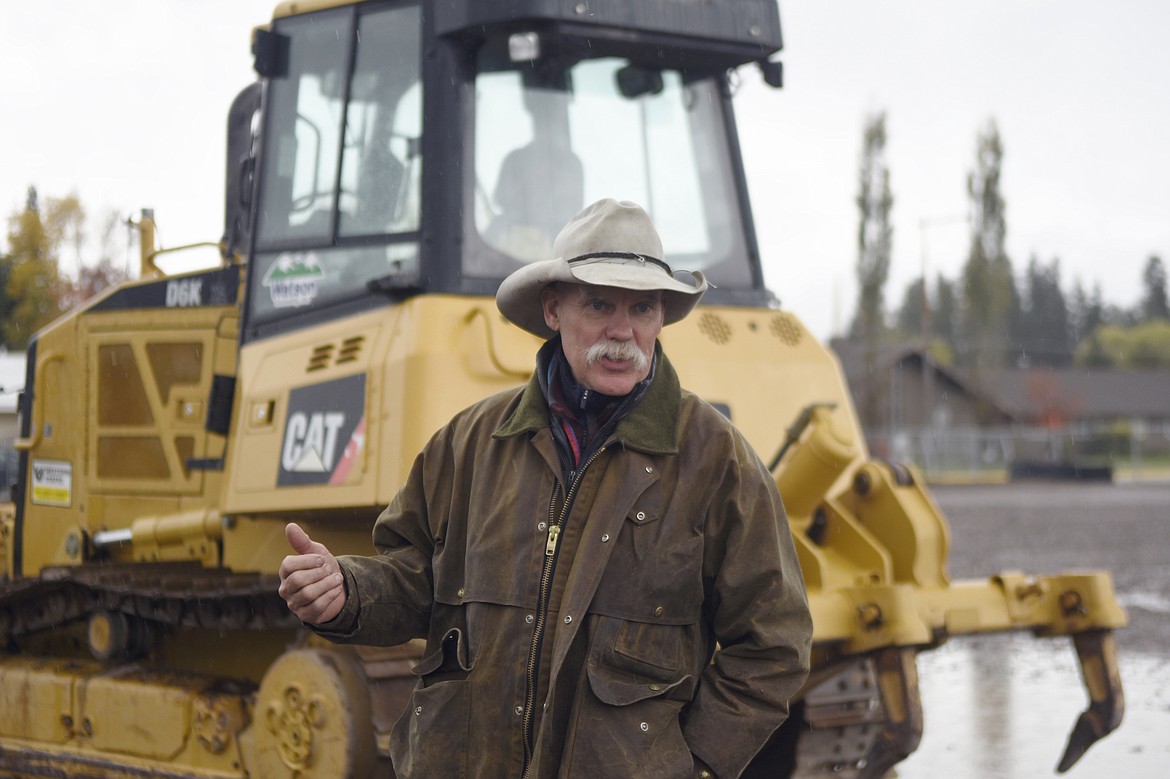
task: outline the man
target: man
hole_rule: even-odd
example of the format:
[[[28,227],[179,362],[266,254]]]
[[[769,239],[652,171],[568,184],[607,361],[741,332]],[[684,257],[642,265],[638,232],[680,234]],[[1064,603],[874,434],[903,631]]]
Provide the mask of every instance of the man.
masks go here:
[[[737,777],[781,721],[808,671],[811,624],[804,587],[775,483],[743,438],[720,413],[684,389],[656,339],[662,327],[685,318],[708,287],[700,273],[691,284],[675,279],[663,259],[661,241],[644,210],[631,203],[604,200],[587,207],[562,230],[553,247],[559,258],[526,266],[502,282],[496,304],[509,321],[548,340],[537,354],[537,369],[527,386],[491,397],[460,413],[425,446],[406,483],[373,527],[376,556],[337,558],[290,524],[287,537],[296,552],[281,564],[281,594],[295,613],[321,635],[338,642],[393,644],[426,636],[414,698],[393,732],[392,752],[399,777],[665,777]]]

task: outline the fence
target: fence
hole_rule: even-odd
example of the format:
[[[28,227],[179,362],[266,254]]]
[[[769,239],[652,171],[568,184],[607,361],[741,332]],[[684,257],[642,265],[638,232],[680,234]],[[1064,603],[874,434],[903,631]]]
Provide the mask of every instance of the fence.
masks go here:
[[[1170,480],[1170,423],[1155,424],[1136,421],[1095,426],[1086,425],[1056,429],[1027,427],[944,429],[903,429],[867,432],[867,440],[872,456],[896,462],[913,462],[930,481],[1001,481],[1009,478],[1014,467],[1018,470],[1025,464],[1072,465],[1084,470],[1107,467],[1112,470],[1114,480]]]

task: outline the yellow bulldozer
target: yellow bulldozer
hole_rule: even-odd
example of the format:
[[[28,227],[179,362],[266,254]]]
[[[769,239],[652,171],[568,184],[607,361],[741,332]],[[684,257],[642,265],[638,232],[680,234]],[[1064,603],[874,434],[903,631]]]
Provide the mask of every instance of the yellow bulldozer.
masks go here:
[[[371,553],[370,528],[428,437],[462,407],[528,378],[538,342],[500,317],[492,298],[501,278],[524,263],[548,257],[556,230],[589,201],[610,196],[642,203],[660,228],[672,264],[701,270],[715,285],[695,314],[662,335],[683,384],[728,414],[773,468],[808,585],[815,626],[813,672],[788,721],[752,763],[750,777],[881,777],[916,748],[923,726],[915,657],[957,635],[1013,630],[1073,638],[1090,700],[1058,766],[1062,771],[1121,721],[1123,702],[1112,631],[1126,622],[1107,573],[1001,574],[979,581],[951,582],[947,572],[949,528],[914,467],[871,460],[836,358],[765,289],[732,108],[732,83],[739,68],[757,68],[773,87],[781,82],[779,13],[774,0],[389,0],[284,2],[252,36],[256,81],[241,92],[229,110],[225,225],[219,267],[178,275],[161,271],[152,214],[142,213],[142,277],[107,290],[36,334],[28,350],[27,380],[20,401],[19,478],[0,528],[0,776],[147,777],[361,777],[391,774],[390,732],[410,693],[418,647],[338,647],[315,638],[292,618],[275,592],[286,523],[294,520],[337,553]]]

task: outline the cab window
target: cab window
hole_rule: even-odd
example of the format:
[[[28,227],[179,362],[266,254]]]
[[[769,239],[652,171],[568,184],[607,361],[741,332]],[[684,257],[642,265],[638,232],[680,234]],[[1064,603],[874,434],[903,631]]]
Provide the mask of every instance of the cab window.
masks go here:
[[[367,295],[371,280],[417,273],[421,178],[422,97],[419,53],[420,15],[417,5],[391,5],[360,13],[352,7],[278,20],[273,29],[287,39],[288,75],[269,81],[263,133],[264,164],[261,171],[251,317],[258,322]]]

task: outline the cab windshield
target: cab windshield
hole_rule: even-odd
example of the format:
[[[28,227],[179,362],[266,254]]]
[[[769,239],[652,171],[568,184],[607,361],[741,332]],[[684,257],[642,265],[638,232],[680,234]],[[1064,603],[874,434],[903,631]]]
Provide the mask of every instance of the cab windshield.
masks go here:
[[[474,153],[475,164],[474,231],[479,241],[468,241],[463,260],[464,277],[500,278],[525,263],[552,258],[552,242],[565,223],[584,206],[604,196],[633,201],[647,209],[662,236],[665,258],[674,270],[701,270],[721,289],[749,289],[753,282],[727,141],[718,76],[692,77],[675,70],[644,68],[618,57],[581,59],[562,66],[551,57],[515,62],[515,35],[510,52],[503,49],[504,41],[486,44],[480,52],[476,90]]]

